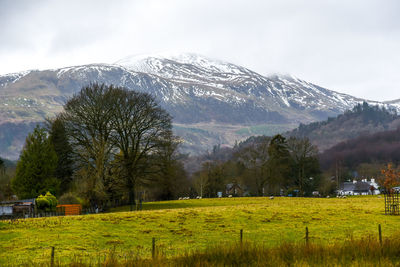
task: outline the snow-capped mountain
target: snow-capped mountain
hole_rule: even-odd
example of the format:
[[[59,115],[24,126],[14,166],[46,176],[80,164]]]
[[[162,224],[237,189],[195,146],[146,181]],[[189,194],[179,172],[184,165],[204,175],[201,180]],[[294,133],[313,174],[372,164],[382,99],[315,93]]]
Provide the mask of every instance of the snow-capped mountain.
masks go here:
[[[212,99],[237,105],[242,105],[251,101],[258,107],[266,111],[272,112],[277,111],[282,115],[292,110],[301,110],[305,113],[313,113],[306,117],[302,113],[299,118],[287,115],[288,121],[303,121],[308,117],[312,120],[340,113],[365,100],[332,91],[307,82],[290,75],[276,75],[264,76],[245,68],[226,62],[194,54],[184,54],[182,55],[174,55],[134,56],[117,61],[116,64],[120,65],[131,71],[140,72],[154,75],[178,84],[183,88],[186,84],[196,88],[181,91],[176,95],[191,95],[191,97],[199,97]],[[372,104],[382,104],[375,101],[366,101]]]
[[[400,99],[396,99],[398,100],[386,101],[384,102],[385,104],[396,108],[398,110],[400,110]]]
[[[182,54],[180,55],[160,55],[127,57],[112,64],[93,64],[41,71],[35,70],[0,76],[0,124],[11,123],[20,124],[43,121],[44,117],[51,116],[60,111],[66,100],[84,86],[92,82],[111,84],[149,93],[155,96],[163,107],[173,116],[176,132],[184,137],[187,145],[201,151],[215,144],[231,144],[235,141],[255,133],[273,133],[295,127],[299,124],[325,119],[343,112],[364,100],[329,90],[289,75],[274,75],[264,76],[248,69],[234,64],[194,54]],[[5,144],[0,140],[1,151],[8,151],[11,146],[17,151],[23,145],[13,140]],[[390,103],[382,103],[367,101],[369,103],[390,106]],[[0,156],[11,157],[3,152]]]

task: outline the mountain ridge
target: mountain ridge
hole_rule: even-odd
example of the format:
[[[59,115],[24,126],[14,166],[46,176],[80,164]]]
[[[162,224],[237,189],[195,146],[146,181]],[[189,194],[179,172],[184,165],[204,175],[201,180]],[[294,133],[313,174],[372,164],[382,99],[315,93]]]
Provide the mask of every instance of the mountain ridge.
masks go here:
[[[211,59],[193,53],[174,57],[142,57],[135,61],[131,58],[121,59],[118,64],[91,64],[46,70],[34,70],[0,76],[0,123],[24,123],[41,122],[46,117],[50,117],[62,110],[62,105],[83,87],[91,82],[111,84],[152,94],[172,116],[176,131],[185,137],[186,152],[198,153],[210,149],[214,144],[233,145],[236,140],[240,141],[255,132],[272,134],[294,128],[300,123],[306,123],[322,120],[341,113],[366,100],[333,91],[288,75],[276,75],[264,76],[246,68],[224,61]],[[400,109],[400,107],[377,101],[367,101],[371,104]],[[12,157],[16,158],[16,151]]]

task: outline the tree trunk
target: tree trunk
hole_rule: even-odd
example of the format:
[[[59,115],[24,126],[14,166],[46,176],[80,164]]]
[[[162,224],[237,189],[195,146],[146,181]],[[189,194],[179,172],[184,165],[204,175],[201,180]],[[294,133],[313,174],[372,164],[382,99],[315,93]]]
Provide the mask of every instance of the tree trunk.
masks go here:
[[[124,167],[126,172],[126,176],[128,189],[129,199],[130,211],[133,211],[135,208],[136,210],[135,191],[135,184],[136,186],[134,172],[133,170],[131,160],[130,162],[129,158],[124,158]]]
[[[129,186],[129,197],[130,211],[133,211],[135,206],[136,206],[135,199],[135,191],[133,186]]]

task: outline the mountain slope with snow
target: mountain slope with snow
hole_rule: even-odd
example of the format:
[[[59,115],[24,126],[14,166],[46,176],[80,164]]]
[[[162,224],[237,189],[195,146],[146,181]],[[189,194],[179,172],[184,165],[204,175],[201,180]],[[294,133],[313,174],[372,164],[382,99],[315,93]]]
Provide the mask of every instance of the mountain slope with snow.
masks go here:
[[[400,110],[400,99],[396,99],[398,100],[386,101],[384,102],[385,104],[396,108],[398,110]]]
[[[270,134],[296,127],[300,123],[306,123],[325,119],[344,112],[364,100],[344,94],[338,93],[288,75],[276,75],[264,76],[248,69],[234,64],[194,54],[183,54],[179,55],[159,55],[124,58],[113,64],[95,64],[40,71],[36,70],[0,76],[0,125],[7,123],[23,124],[42,121],[46,117],[52,116],[61,110],[65,101],[84,86],[92,82],[111,84],[152,94],[172,116],[176,131],[185,138],[185,145],[192,151],[200,152],[210,148],[213,144],[232,145],[235,140],[239,140],[256,133],[266,133]],[[13,158],[17,157],[22,144],[13,140],[0,156]],[[373,105],[378,104],[391,108],[390,103],[367,102]],[[10,157],[10,149],[15,151]]]
[[[265,111],[276,112],[285,116],[288,120],[296,122],[326,118],[328,116],[339,114],[365,100],[332,91],[307,82],[288,75],[276,75],[264,76],[240,66],[194,54],[186,54],[182,55],[171,55],[167,56],[159,55],[152,56],[130,57],[121,60],[116,63],[132,71],[152,74],[182,85],[189,84],[197,89],[185,93],[192,93],[195,97],[212,98],[238,105],[254,101],[255,105]],[[383,104],[373,101],[366,101],[371,104]],[[298,110],[303,111],[296,116]]]

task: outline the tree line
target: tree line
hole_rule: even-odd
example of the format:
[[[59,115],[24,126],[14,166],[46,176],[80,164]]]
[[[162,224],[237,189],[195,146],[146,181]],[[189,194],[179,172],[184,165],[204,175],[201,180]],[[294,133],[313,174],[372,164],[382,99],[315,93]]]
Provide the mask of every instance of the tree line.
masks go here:
[[[294,193],[299,196],[309,196],[318,189],[321,178],[321,173],[317,156],[319,150],[306,138],[298,138],[292,137],[287,139],[281,135],[277,135],[273,137],[254,137],[236,145],[230,152],[230,156],[228,160],[220,160],[221,154],[226,155],[228,150],[216,147],[203,164],[200,170],[193,174],[193,181],[197,192],[206,197],[215,197],[218,192],[225,192],[227,184],[236,185],[240,187],[246,194],[255,196],[288,194],[290,192]]]

